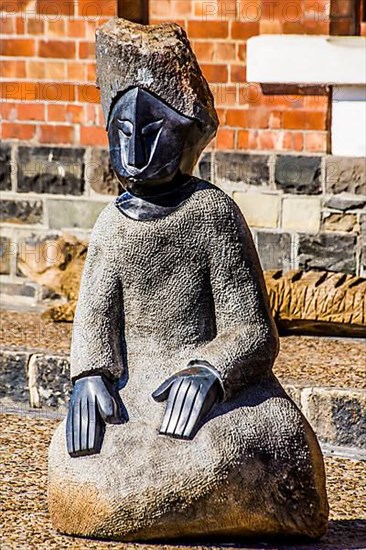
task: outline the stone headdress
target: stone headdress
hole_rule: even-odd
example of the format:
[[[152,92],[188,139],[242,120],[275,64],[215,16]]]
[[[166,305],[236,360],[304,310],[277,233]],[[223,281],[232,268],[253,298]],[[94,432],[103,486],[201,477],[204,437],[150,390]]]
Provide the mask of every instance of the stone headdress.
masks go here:
[[[156,95],[181,114],[196,119],[208,143],[215,134],[218,126],[218,120],[211,91],[201,71],[184,30],[176,24],[165,24],[150,26],[136,24],[116,17],[96,31],[97,85],[101,91],[101,101],[106,123],[108,121],[114,99],[122,92],[134,87],[140,87]]]

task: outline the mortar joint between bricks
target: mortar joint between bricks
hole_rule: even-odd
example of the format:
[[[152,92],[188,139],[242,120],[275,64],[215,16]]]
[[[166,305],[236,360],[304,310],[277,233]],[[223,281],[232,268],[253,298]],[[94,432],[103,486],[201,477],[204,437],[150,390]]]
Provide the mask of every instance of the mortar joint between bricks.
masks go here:
[[[89,176],[90,172],[90,166],[92,162],[92,147],[87,147],[84,154],[84,174],[83,174],[85,186],[83,196],[86,197],[90,197],[91,193],[91,184]]]
[[[363,239],[361,234],[360,232],[357,236],[356,244],[355,249],[356,270],[356,275],[361,276],[362,268],[362,243]]]
[[[294,231],[291,235],[290,257],[291,269],[298,269],[299,265],[299,234],[295,232]]]
[[[81,135],[80,124],[74,124],[74,142],[78,144],[82,143],[81,142]]]
[[[326,155],[323,155],[321,159],[321,176],[320,174],[321,189],[322,195],[325,195],[326,193],[326,165],[327,167],[326,159]]]
[[[11,191],[15,194],[17,190],[18,168],[18,144],[12,144],[11,147],[11,156],[10,160],[11,166],[10,165]]]
[[[14,228],[13,227],[12,233],[12,237],[13,251],[10,256],[10,269],[9,273],[10,279],[11,282],[15,282],[16,278],[17,266],[17,260],[19,247],[18,242],[18,235]]]
[[[277,155],[273,153],[272,152],[269,156],[268,162],[269,172],[269,187],[274,190],[276,190],[275,177],[275,168],[277,160]]]
[[[211,151],[211,155],[210,172],[210,179],[215,185],[216,183],[216,168],[215,151]]]

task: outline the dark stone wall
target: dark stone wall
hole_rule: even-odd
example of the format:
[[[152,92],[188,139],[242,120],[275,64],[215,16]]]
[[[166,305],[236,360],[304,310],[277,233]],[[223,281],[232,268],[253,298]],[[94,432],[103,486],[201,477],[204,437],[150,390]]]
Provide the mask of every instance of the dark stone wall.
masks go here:
[[[212,177],[214,183],[236,198],[241,206],[248,202],[250,209],[251,228],[261,261],[263,269],[293,269],[339,271],[347,273],[366,275],[366,159],[325,156],[311,156],[299,155],[208,152],[202,156],[199,167],[202,177]],[[276,215],[272,215],[277,208]]]
[[[356,235],[344,234],[320,233],[314,236],[312,235],[301,235],[299,245],[299,266],[305,270],[324,270],[336,272],[342,272],[352,274],[356,272],[356,263],[357,257],[356,244],[357,240]]]
[[[87,176],[89,179],[91,187],[95,192],[104,195],[119,195],[121,192],[121,188],[117,179],[115,176],[111,166],[109,151],[100,149],[93,149],[91,153],[90,159],[86,166]]]
[[[259,255],[261,259],[262,268],[265,270],[276,269],[281,269],[287,271],[290,269],[295,260],[294,255],[295,250],[293,250],[292,238],[290,234],[285,232],[279,232],[277,233],[258,231],[256,235],[256,242]]]
[[[197,168],[196,174],[220,187],[237,201],[250,225],[263,268],[288,270],[296,268],[338,271],[366,276],[366,159],[283,154],[213,151],[203,153]],[[48,292],[27,280],[16,265],[19,248],[34,240],[48,239],[50,235],[56,240],[61,233],[71,233],[86,241],[99,212],[121,189],[110,165],[108,149],[93,147],[32,147],[9,142],[0,144],[1,235],[0,242],[0,272],[3,294],[18,296],[34,305],[40,300],[54,298]]]
[[[215,156],[213,176],[215,180],[221,180],[225,179],[237,183],[242,183],[259,186],[268,184],[270,177],[269,155],[253,155],[242,153],[233,153],[217,152]],[[209,161],[210,155],[206,155],[206,162]]]
[[[0,191],[4,191],[11,190],[11,145],[4,143],[0,143]]]
[[[292,156],[278,155],[275,165],[275,182],[277,188],[287,193],[311,195],[316,195],[321,193],[321,157]]]
[[[84,163],[85,149],[77,148],[41,147],[20,147],[18,151],[18,168],[17,191],[23,193],[44,193],[68,195],[83,195],[85,187],[84,176]]]

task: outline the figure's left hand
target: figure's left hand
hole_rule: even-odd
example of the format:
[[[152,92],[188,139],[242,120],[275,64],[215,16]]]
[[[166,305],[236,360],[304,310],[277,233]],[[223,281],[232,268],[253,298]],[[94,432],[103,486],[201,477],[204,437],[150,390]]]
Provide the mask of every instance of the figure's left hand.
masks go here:
[[[161,434],[181,439],[192,439],[197,432],[200,422],[210,411],[216,402],[222,398],[222,388],[219,376],[215,374],[214,369],[206,367],[203,363],[196,363],[196,365],[179,372],[164,382],[151,396],[158,402],[167,401],[167,405],[163,421],[160,430]]]

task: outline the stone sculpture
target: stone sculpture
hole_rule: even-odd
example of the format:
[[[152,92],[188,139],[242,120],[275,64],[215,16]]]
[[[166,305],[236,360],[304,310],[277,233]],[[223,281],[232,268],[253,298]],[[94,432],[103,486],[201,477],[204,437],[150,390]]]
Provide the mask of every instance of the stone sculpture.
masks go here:
[[[63,533],[128,541],[202,536],[277,535],[302,535],[317,538],[326,530],[328,510],[322,457],[316,438],[307,422],[271,372],[278,350],[278,337],[270,311],[263,278],[249,230],[236,204],[218,188],[191,175],[196,159],[218,128],[213,99],[182,29],[175,25],[145,27],[114,19],[97,32],[98,78],[109,138],[112,166],[126,191],[102,212],[94,228],[86,260],[75,319],[71,359],[74,388],[67,420],[58,427],[51,444],[49,459],[49,503],[53,525]]]
[[[363,337],[366,335],[366,278],[344,273],[336,273],[321,271],[313,271],[305,272],[296,270],[285,273],[279,270],[265,272],[265,279],[270,301],[271,310],[279,330],[283,332]]]

